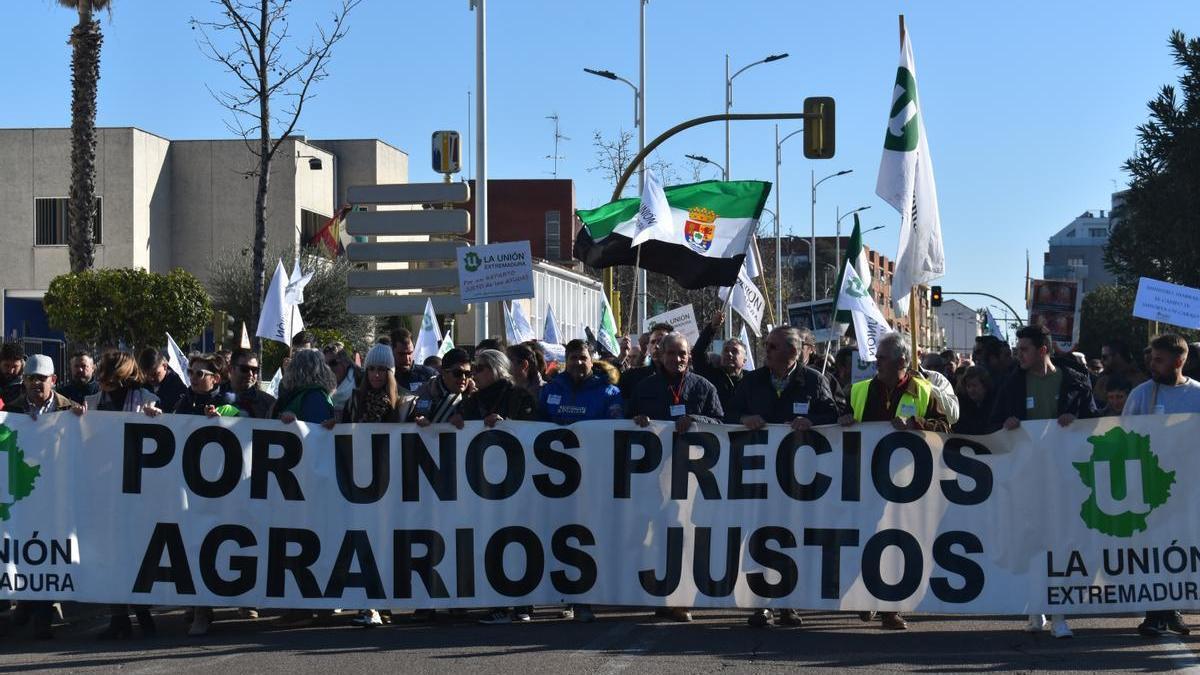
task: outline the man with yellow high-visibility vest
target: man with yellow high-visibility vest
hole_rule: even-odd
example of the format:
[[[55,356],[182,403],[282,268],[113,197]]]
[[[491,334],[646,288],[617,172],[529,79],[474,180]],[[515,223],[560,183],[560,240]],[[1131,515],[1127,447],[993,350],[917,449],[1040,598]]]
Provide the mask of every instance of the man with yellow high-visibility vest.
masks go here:
[[[851,412],[841,417],[839,421],[845,427],[859,422],[890,421],[896,429],[922,430],[948,432],[949,428],[944,415],[939,410],[929,381],[909,371],[912,360],[912,350],[907,337],[899,333],[889,333],[879,341],[876,354],[876,375],[869,380],[863,380],[852,385],[849,397]],[[898,612],[880,612],[883,628],[891,630],[907,630],[907,623]],[[860,613],[862,620],[870,620],[874,613]]]

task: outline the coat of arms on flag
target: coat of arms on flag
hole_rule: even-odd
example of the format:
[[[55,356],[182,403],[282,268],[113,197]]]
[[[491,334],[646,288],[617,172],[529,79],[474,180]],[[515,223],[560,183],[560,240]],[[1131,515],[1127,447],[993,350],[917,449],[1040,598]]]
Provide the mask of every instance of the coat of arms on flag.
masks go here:
[[[704,252],[710,248],[715,234],[715,221],[718,215],[710,209],[703,207],[694,207],[688,210],[688,217],[684,230],[684,237],[687,244],[697,251]]]

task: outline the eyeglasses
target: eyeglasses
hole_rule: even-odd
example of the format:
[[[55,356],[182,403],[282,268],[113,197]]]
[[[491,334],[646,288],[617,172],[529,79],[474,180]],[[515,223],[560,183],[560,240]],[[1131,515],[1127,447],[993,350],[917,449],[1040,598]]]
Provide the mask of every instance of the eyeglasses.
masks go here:
[[[237,366],[240,372],[250,374],[257,375],[260,371],[260,367],[241,364]]]
[[[217,374],[212,371],[204,369],[189,369],[190,376],[195,377],[213,377]]]
[[[457,379],[463,379],[471,377],[472,373],[471,369],[456,369],[448,371],[451,376]]]

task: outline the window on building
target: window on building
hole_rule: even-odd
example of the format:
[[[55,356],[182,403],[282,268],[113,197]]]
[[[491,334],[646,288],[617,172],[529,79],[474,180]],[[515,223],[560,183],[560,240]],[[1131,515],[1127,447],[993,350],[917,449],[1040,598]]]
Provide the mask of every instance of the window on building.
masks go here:
[[[1084,267],[1084,258],[1069,258],[1067,261],[1067,265],[1070,267]]]
[[[1093,238],[1102,238],[1106,236],[1107,232],[1105,228],[1089,228],[1089,236]]]
[[[1073,238],[1076,236],[1076,232],[1073,228],[1072,230],[1068,231],[1065,236],[1068,238]]]
[[[327,224],[332,216],[324,215],[305,209],[301,209],[301,245],[308,245],[312,243],[317,234]]]
[[[545,211],[545,241],[544,246],[546,259],[553,260],[558,260],[561,256],[560,248],[561,248],[560,234],[561,230],[561,212],[557,210]]]
[[[35,246],[52,246],[67,245],[70,225],[68,211],[68,198],[42,198],[35,200]],[[97,196],[95,215],[93,222],[94,240],[96,244],[102,244],[102,237],[101,198]]]

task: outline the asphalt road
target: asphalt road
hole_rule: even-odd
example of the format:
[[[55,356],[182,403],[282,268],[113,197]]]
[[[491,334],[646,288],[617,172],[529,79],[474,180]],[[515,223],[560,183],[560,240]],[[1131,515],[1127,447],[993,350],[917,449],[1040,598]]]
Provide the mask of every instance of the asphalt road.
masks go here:
[[[490,626],[445,617],[435,625],[416,625],[399,620],[393,625],[370,629],[349,625],[350,614],[335,616],[322,626],[284,627],[271,616],[255,620],[240,619],[234,610],[220,610],[209,636],[189,639],[180,611],[159,614],[159,637],[113,642],[94,639],[107,620],[96,614],[57,628],[54,641],[34,641],[26,628],[12,628],[0,641],[0,671],[163,673],[194,672],[241,673],[364,673],[394,671],[409,673],[582,673],[606,675],[622,672],[655,673],[701,673],[721,671],[781,672],[803,667],[829,673],[894,671],[923,673],[1153,671],[1200,670],[1195,654],[1200,636],[1145,639],[1134,633],[1134,617],[1087,618],[1074,620],[1075,638],[1055,641],[1048,633],[1030,635],[1022,632],[1023,618],[912,616],[908,632],[887,632],[852,615],[806,613],[804,627],[755,629],[745,625],[746,612],[715,610],[697,611],[694,623],[680,624],[639,611],[616,609],[599,611],[596,624],[579,624],[558,619],[556,610],[540,607],[532,623]]]

